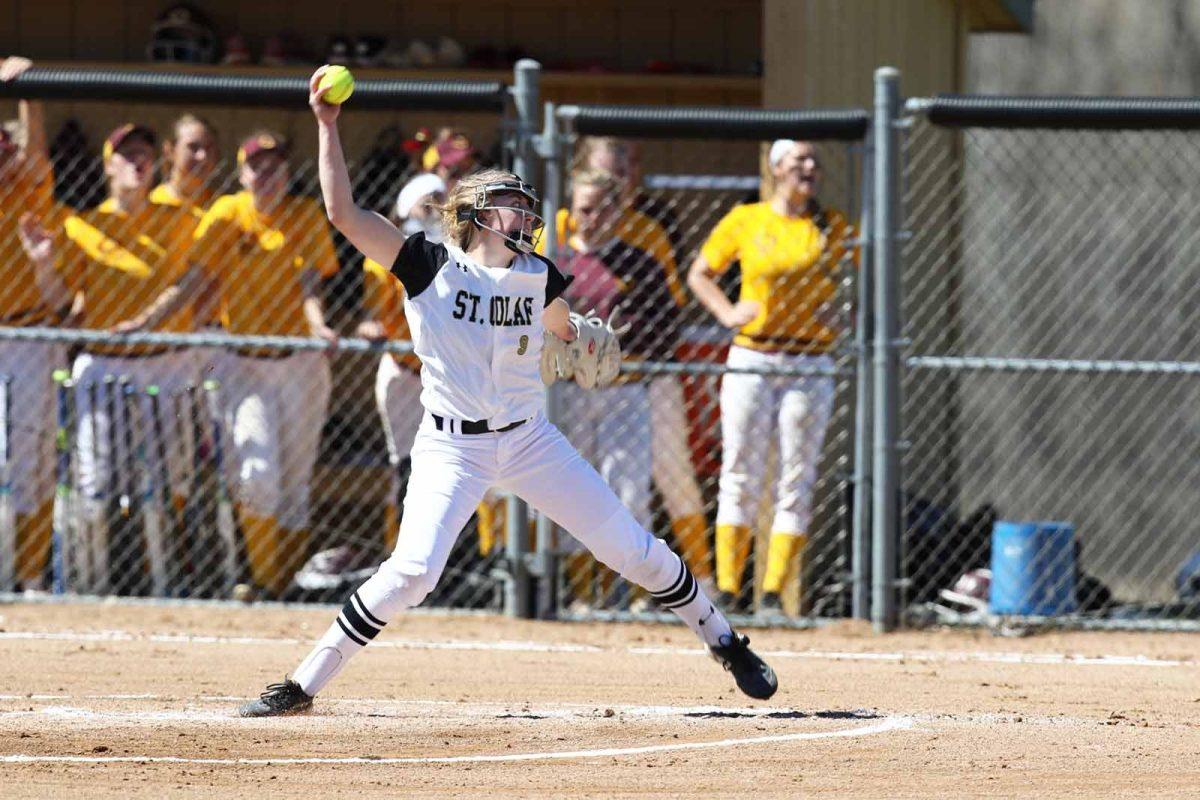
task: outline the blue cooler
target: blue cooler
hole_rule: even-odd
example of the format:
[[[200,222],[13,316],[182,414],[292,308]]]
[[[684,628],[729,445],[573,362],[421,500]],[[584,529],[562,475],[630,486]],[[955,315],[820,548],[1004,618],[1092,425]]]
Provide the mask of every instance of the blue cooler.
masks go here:
[[[992,547],[990,605],[991,614],[1046,616],[1075,612],[1076,608],[1074,530],[1073,525],[1056,522],[1036,522],[1030,523],[999,521],[993,527]]]

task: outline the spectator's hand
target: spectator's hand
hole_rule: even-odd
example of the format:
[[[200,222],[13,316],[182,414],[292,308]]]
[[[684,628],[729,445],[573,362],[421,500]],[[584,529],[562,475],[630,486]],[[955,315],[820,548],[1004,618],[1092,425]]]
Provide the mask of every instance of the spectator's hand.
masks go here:
[[[761,309],[760,304],[754,301],[743,300],[734,305],[721,321],[726,328],[738,329],[754,320],[759,314]]]
[[[329,65],[325,65],[315,71],[310,80],[309,105],[319,122],[330,124],[336,121],[342,106],[325,102],[322,98],[329,89],[319,89],[318,85]]]
[[[39,264],[48,264],[53,262],[57,252],[57,247],[53,235],[41,225],[41,219],[33,213],[26,212],[19,218],[18,231],[23,249],[30,259]]]
[[[4,59],[0,64],[0,81],[7,82],[17,78],[34,65],[30,59],[18,56],[11,56]]]
[[[145,321],[140,318],[134,318],[119,322],[110,328],[110,332],[115,333],[134,333],[143,330],[145,326]]]
[[[312,325],[310,331],[312,335],[325,341],[329,344],[331,350],[335,348],[339,339],[338,335],[333,329],[326,325]]]
[[[387,336],[382,323],[372,320],[360,322],[356,329],[356,335],[361,338],[367,339],[373,341],[380,341],[385,340]]]

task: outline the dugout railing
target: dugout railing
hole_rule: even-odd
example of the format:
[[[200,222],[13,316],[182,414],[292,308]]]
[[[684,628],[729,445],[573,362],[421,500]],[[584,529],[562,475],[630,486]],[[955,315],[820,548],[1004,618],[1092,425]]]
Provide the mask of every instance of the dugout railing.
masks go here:
[[[898,606],[880,609],[879,625],[949,623],[1015,627],[1062,626],[1094,628],[1195,629],[1200,623],[1200,501],[1195,490],[1200,362],[1196,272],[1200,257],[1196,197],[1200,166],[1195,145],[1200,103],[1191,98],[941,96],[900,101],[894,75],[886,75],[883,111],[899,143],[889,188],[897,200],[895,289],[879,324],[894,320],[893,357],[884,365],[895,417],[876,427],[901,499],[890,537],[898,546]],[[954,587],[960,574],[989,569],[992,595],[970,580]]]

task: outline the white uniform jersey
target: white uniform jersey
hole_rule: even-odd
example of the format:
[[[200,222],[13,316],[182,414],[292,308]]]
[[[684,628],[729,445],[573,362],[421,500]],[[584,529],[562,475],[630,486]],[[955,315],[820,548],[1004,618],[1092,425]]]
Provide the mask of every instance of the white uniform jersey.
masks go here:
[[[508,268],[490,268],[476,262],[455,246],[429,243],[422,233],[406,239],[391,270],[405,287],[405,314],[409,323],[415,351],[423,364],[421,404],[433,414],[461,420],[487,421],[492,430],[532,417],[543,408],[545,392],[538,368],[543,341],[542,310],[561,294],[570,282],[551,262],[536,254],[518,255]]]

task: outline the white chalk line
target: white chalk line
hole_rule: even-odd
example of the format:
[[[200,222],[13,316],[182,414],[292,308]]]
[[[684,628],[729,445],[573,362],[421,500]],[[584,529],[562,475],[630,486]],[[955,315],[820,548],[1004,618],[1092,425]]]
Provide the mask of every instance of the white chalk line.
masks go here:
[[[1088,656],[1066,653],[938,651],[863,652],[772,650],[760,654],[771,657],[842,661],[888,662],[966,663],[1138,667],[1198,667],[1200,661],[1117,655]],[[178,634],[136,634],[118,630],[89,632],[10,631],[0,632],[0,642],[38,640],[85,642],[141,642],[198,645],[304,645],[312,643],[307,639]],[[607,649],[592,645],[566,644],[530,641],[406,640],[387,639],[371,643],[371,649],[449,650],[558,653],[602,653]],[[623,652],[634,655],[707,655],[703,648],[628,646]]]
[[[509,754],[426,757],[345,757],[333,758],[313,757],[260,759],[252,758],[194,758],[174,756],[84,756],[15,754],[0,756],[0,763],[16,764],[35,763],[72,763],[87,764],[112,763],[263,766],[308,765],[392,765],[415,764],[490,763],[618,757],[696,750],[783,743],[810,740],[863,737],[912,727],[912,720],[906,717],[890,717],[876,724],[830,731],[818,731],[721,740],[705,742],[678,743],[633,747]]]
[[[291,645],[310,644],[312,640],[283,637],[276,638],[181,634],[137,634],[116,630],[90,632],[0,631],[0,640],[38,640],[88,642],[118,642],[141,641],[156,643],[230,645]],[[590,645],[561,644],[531,641],[489,641],[449,640],[439,641],[391,639],[373,643],[373,649],[382,648],[444,650],[470,650],[530,652],[589,653],[603,652],[602,648]]]
[[[553,707],[493,702],[461,702],[434,700],[382,700],[371,698],[322,698],[321,705],[353,706],[363,717],[402,719],[416,717],[428,718],[430,709],[436,706],[438,718],[445,720],[516,719],[536,720],[543,719],[595,720],[616,716],[638,719],[653,719],[712,716],[753,718],[789,716],[821,718],[813,713],[785,707],[760,707],[610,705],[559,703]],[[99,710],[66,705],[49,705],[35,709],[0,710],[0,721],[29,717],[129,723],[172,721],[207,721],[226,720],[240,724],[257,724],[256,720],[244,719],[236,715],[233,704],[244,702],[245,698],[221,697],[203,697],[183,701],[188,708],[181,710]],[[68,695],[39,696],[0,695],[0,701],[51,702],[90,700],[114,701],[145,700],[179,702],[178,698],[166,696],[82,695],[75,697]],[[219,703],[230,707],[221,711],[198,710],[190,707],[199,703]],[[383,709],[410,709],[407,714],[382,714]],[[864,708],[846,714],[870,714]],[[288,719],[318,719],[322,717],[303,716]]]

